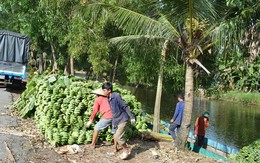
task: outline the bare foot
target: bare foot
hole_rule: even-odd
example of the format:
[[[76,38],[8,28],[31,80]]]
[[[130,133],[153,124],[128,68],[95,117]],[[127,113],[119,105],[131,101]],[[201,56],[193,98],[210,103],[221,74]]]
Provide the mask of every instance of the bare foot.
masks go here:
[[[114,153],[118,152],[119,151],[116,147],[116,149],[114,149]]]
[[[95,144],[91,144],[90,147],[90,148],[94,149],[95,148]]]

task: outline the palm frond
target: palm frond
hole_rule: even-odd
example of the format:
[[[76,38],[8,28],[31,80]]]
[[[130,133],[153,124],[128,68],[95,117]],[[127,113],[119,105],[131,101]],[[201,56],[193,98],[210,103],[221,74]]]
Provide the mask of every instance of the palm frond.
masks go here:
[[[171,10],[170,17],[174,18],[172,20],[174,25],[177,25],[186,20],[189,16],[189,5],[188,0],[182,0],[182,2],[178,2],[175,0],[174,1],[173,0],[171,4],[172,8]]]
[[[204,40],[205,42],[205,38],[206,40],[216,29],[216,25],[212,25],[206,29],[204,29],[203,34],[198,43],[201,44]]]
[[[129,36],[125,36],[115,37],[108,40],[113,44],[114,44],[121,50],[128,50],[131,46],[128,45],[141,44],[149,44],[155,46],[159,45],[158,44],[158,42],[162,42],[164,39],[165,38],[155,36],[145,35],[127,35]]]
[[[188,61],[193,64],[196,63],[198,65],[209,75],[210,73],[201,63],[200,61],[195,58],[191,59]]]
[[[161,16],[158,21],[159,21],[166,27],[164,28],[168,28],[170,32],[171,31],[173,31],[169,33],[165,33],[165,35],[169,35],[165,37],[168,38],[180,37],[180,35],[176,28],[173,26],[169,20],[169,19],[166,18],[166,15],[161,14]]]
[[[176,25],[181,21],[183,21],[191,17],[196,19],[200,21],[203,20],[215,20],[219,14],[217,11],[219,11],[220,6],[223,6],[224,0],[220,0],[212,2],[212,0],[173,0],[166,2],[165,7],[166,8],[168,8],[167,12],[170,9],[171,12],[167,13],[163,13],[165,14],[169,17],[172,17],[174,25]]]
[[[201,20],[215,20],[218,14],[217,13],[216,9],[211,0],[195,0],[193,1],[194,5],[194,14],[195,18],[199,18]]]
[[[110,7],[111,7],[110,5],[102,3],[91,3],[93,4],[89,4],[82,8],[80,9],[82,9],[81,13],[83,13],[84,17],[87,18],[88,21],[89,19],[89,23],[94,24],[97,20],[104,19],[104,20],[108,18],[109,16],[109,12],[108,12]]]
[[[122,29],[128,34],[133,35],[148,35],[162,37],[167,37],[170,41],[173,37],[177,35],[177,31],[171,26],[172,27],[169,26],[170,22],[166,20],[166,17],[160,19],[165,21],[161,22],[157,20],[141,14],[125,8],[117,6],[101,3],[100,3],[89,4],[86,10],[86,14],[89,14],[94,20],[99,18],[102,13],[105,12],[102,10],[109,10],[110,12],[110,16],[114,21],[117,26]]]
[[[161,37],[165,36],[165,33],[171,33],[170,37],[176,34],[175,31],[170,30],[170,29],[159,21],[133,11],[120,7],[114,7],[113,10],[113,18],[119,26],[121,28],[125,30],[128,34],[143,35],[154,35]]]

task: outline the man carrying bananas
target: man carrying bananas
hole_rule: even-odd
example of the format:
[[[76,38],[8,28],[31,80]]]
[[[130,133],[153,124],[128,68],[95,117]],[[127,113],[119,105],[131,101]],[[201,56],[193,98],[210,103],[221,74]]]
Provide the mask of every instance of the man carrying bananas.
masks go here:
[[[135,119],[129,108],[126,104],[122,99],[120,95],[116,93],[113,93],[113,87],[112,83],[108,82],[107,82],[102,85],[102,88],[104,92],[104,93],[107,97],[109,102],[113,117],[112,125],[116,130],[114,136],[114,140],[116,151],[117,149],[117,143],[122,146],[123,153],[120,156],[120,158],[124,160],[128,158],[131,152],[128,148],[126,144],[126,142],[124,138],[124,134],[125,134],[129,118],[129,116],[131,120],[131,124],[135,124]]]

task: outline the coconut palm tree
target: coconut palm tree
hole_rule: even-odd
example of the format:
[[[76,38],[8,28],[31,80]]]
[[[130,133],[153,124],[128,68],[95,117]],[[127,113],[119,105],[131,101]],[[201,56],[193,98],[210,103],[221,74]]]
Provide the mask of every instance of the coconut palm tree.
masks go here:
[[[127,35],[111,39],[112,42],[118,44],[125,45],[137,39],[142,39],[145,41],[161,41],[167,43],[163,48],[167,48],[167,44],[171,43],[182,49],[183,58],[186,65],[185,88],[185,106],[182,125],[181,128],[181,133],[177,137],[176,145],[180,149],[184,148],[184,145],[188,137],[190,127],[193,104],[193,71],[195,63],[201,67],[209,74],[206,68],[201,64],[197,58],[205,53],[205,50],[211,47],[214,43],[209,39],[209,35],[214,31],[214,24],[210,22],[216,17],[216,8],[212,1],[206,0],[173,0],[169,1],[165,0],[161,0],[156,3],[158,8],[163,11],[167,7],[171,8],[171,13],[167,14],[159,13],[152,18],[124,8],[117,6],[105,4],[97,3],[89,5],[88,11],[94,11],[94,13],[98,13],[102,9],[108,9],[111,18]],[[158,132],[160,107],[155,107],[154,130]],[[162,75],[163,71],[160,71],[158,82],[158,86],[160,86],[162,82]],[[160,101],[160,97],[155,98]],[[158,97],[162,94],[157,93]],[[161,87],[156,91],[160,91]],[[156,105],[160,104],[160,102]]]

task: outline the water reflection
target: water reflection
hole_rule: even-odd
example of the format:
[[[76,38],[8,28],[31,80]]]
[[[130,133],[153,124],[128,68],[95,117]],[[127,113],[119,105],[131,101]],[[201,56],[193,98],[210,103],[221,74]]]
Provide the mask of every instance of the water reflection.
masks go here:
[[[209,137],[213,137],[224,144],[228,144],[240,148],[247,145],[260,138],[260,131],[259,133],[260,125],[260,107],[254,106],[248,106],[229,102],[217,101],[207,101],[210,105],[209,110],[211,114],[212,126],[209,131]]]
[[[248,145],[254,141],[260,138],[260,106],[247,106],[224,101],[212,101],[196,98],[194,101],[193,113],[192,118],[192,126],[191,130],[193,131],[193,125],[195,122],[196,117],[201,115],[204,111],[208,111],[210,114],[210,125],[206,132],[206,136],[211,139],[230,146],[240,149],[244,146]],[[124,87],[129,90],[136,96],[137,100],[141,102],[143,106],[144,111],[152,115],[154,110],[154,105],[156,90],[141,88],[136,89],[132,87]],[[175,110],[175,106],[177,102],[176,93],[165,93],[165,91],[162,95],[161,110],[160,118],[163,120],[168,121],[172,118]]]

